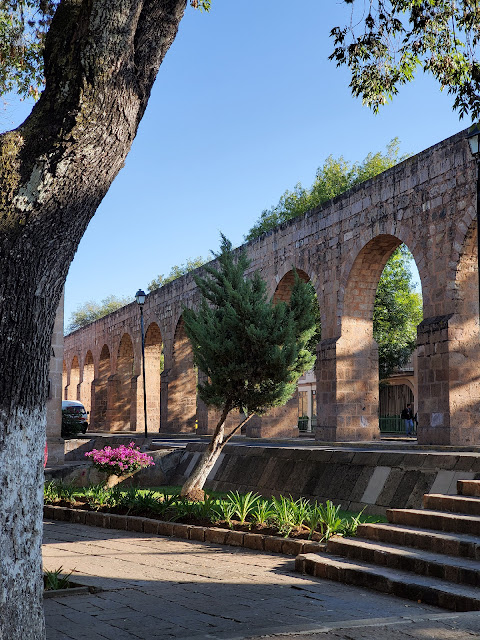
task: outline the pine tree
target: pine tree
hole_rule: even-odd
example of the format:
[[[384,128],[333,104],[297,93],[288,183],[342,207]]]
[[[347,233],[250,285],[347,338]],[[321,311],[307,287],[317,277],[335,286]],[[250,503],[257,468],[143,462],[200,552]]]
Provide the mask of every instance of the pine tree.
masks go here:
[[[194,472],[182,487],[182,495],[198,496],[210,471],[226,443],[255,414],[262,414],[274,407],[284,405],[295,391],[299,377],[314,364],[315,357],[305,348],[315,329],[314,305],[316,301],[311,288],[296,276],[289,303],[268,301],[265,283],[256,271],[250,278],[244,275],[250,263],[244,250],[235,255],[230,242],[222,235],[221,252],[216,255],[219,268],[208,265],[204,267],[208,277],[202,278],[195,275],[195,281],[202,295],[202,301],[199,310],[184,309],[183,314],[185,329],[192,346],[195,363],[207,379],[197,385],[199,396],[207,406],[220,409],[221,415],[210,442]],[[225,422],[229,413],[236,409],[244,413],[245,417],[230,433],[225,433]]]

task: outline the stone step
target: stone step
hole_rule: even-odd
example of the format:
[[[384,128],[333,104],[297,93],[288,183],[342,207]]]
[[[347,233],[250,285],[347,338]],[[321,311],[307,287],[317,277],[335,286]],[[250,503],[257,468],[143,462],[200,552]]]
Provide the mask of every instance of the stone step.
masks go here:
[[[430,529],[438,531],[461,533],[467,534],[473,536],[480,536],[480,517],[475,516],[429,510],[405,509],[387,509],[386,514],[388,521],[394,524],[405,525],[422,529]]]
[[[424,494],[423,499],[423,505],[425,509],[437,510],[449,512],[473,515],[480,516],[480,497],[475,497],[460,495],[454,495],[454,496],[439,494]]]
[[[457,480],[457,490],[458,494],[465,496],[473,496],[480,497],[480,480]]]
[[[369,540],[354,538],[345,538],[336,535],[327,542],[327,552],[339,556],[343,556],[349,559],[414,573],[420,575],[438,578],[450,582],[476,587],[480,587],[480,562],[476,560],[461,558],[434,553],[404,546],[393,546],[387,543],[375,542]]]
[[[389,568],[355,562],[351,560],[330,555],[310,554],[301,554],[296,557],[295,565],[296,571],[317,577],[371,589],[455,611],[465,611],[480,610],[480,592],[478,588],[464,586],[443,581],[436,578],[421,576]]]
[[[453,556],[469,558],[480,560],[480,537],[470,536],[465,534],[442,532],[435,532],[430,530],[392,524],[378,524],[366,523],[358,526],[357,535],[362,538],[403,546],[407,546]]]

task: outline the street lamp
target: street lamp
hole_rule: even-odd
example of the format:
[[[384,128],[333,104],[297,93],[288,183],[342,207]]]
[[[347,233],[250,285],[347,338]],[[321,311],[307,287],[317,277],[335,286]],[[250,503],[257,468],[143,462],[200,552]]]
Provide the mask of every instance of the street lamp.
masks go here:
[[[143,310],[143,306],[145,302],[146,296],[145,292],[143,290],[139,289],[135,295],[136,301],[140,308],[141,330],[142,358],[143,386],[144,412],[144,417],[145,437],[147,437],[147,414],[146,391],[145,363],[145,352],[144,329]]]
[[[468,130],[467,138],[472,155],[476,161],[477,165],[476,192],[476,202],[477,224],[477,276],[479,280],[479,316],[480,314],[480,123],[476,123]]]

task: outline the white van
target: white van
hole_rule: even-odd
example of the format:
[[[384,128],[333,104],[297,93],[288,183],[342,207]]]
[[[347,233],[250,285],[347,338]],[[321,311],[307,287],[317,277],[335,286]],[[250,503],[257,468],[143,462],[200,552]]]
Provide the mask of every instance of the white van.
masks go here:
[[[81,429],[82,433],[86,433],[88,426],[88,413],[85,409],[84,405],[78,401],[62,400],[62,411],[65,411],[81,423],[82,427]]]

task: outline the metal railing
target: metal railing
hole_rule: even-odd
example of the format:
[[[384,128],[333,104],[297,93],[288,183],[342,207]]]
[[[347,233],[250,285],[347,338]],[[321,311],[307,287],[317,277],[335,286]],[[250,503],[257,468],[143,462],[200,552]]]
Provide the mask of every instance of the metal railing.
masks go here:
[[[406,434],[405,423],[403,419],[398,416],[379,416],[379,424],[380,432],[383,434],[391,433],[396,434]],[[413,435],[416,435],[416,425],[414,421]]]
[[[306,416],[302,416],[298,418],[298,427],[299,431],[304,432],[312,432],[316,426],[316,421],[317,419],[316,414],[310,418]]]

